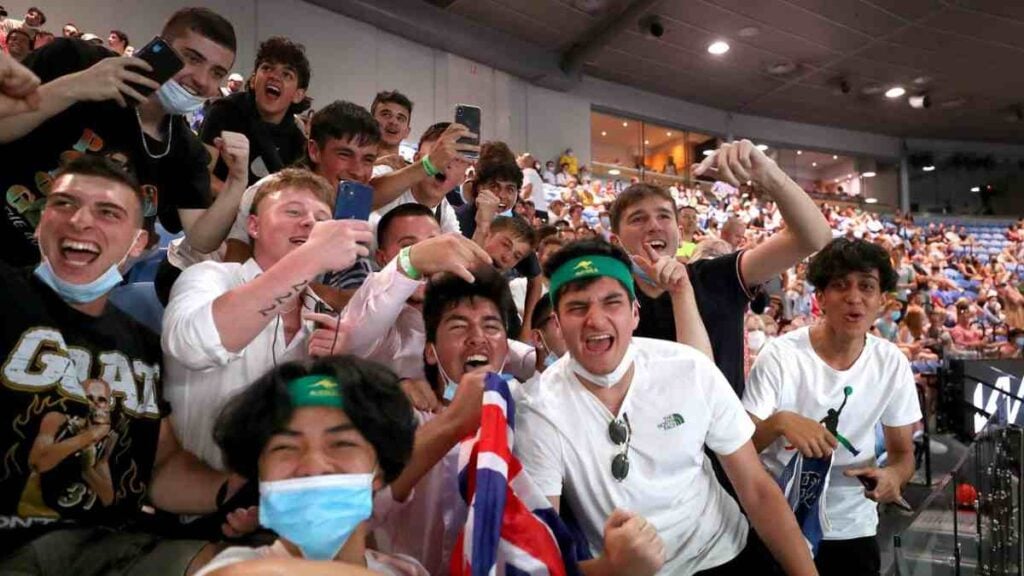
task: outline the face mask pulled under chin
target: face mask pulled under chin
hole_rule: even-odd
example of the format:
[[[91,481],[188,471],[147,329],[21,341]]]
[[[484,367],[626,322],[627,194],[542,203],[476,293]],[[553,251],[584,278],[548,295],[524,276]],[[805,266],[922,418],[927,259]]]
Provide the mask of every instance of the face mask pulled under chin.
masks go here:
[[[174,115],[187,115],[197,111],[202,107],[206,99],[192,94],[185,89],[182,85],[175,80],[171,79],[164,83],[157,91],[157,96],[162,106],[167,113]]]
[[[611,371],[605,374],[596,374],[591,372],[584,367],[573,357],[570,358],[570,368],[576,375],[602,388],[610,388],[617,384],[621,381],[632,366],[634,361],[635,353],[634,347],[630,344],[618,365]]]
[[[42,249],[40,245],[41,262],[34,271],[35,276],[60,296],[66,301],[75,304],[83,304],[95,301],[107,294],[124,281],[120,268],[128,258],[132,248],[138,240],[143,230],[138,230],[130,245],[128,250],[119,262],[113,264],[102,274],[93,281],[83,284],[75,284],[62,279],[55,273],[49,259],[42,253]]]
[[[450,402],[454,399],[458,389],[459,383],[450,378],[444,369],[441,363],[435,347],[435,355],[438,359],[437,365],[439,373],[445,384],[442,397],[446,402]],[[501,366],[497,373],[508,382],[514,376],[504,373],[504,368],[507,362],[507,355]]]

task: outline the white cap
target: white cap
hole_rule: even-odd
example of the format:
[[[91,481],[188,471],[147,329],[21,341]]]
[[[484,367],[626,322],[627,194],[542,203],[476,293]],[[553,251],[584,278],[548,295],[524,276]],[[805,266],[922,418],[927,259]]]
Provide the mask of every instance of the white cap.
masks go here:
[[[228,78],[228,82],[234,81],[243,82],[244,78],[241,74],[237,73],[232,73]]]

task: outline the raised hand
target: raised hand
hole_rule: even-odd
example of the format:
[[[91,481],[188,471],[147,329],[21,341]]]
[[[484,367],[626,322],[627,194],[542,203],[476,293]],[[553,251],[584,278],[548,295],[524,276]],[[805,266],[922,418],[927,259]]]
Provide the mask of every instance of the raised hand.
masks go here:
[[[424,276],[429,276],[443,272],[449,272],[455,274],[469,282],[473,282],[474,278],[470,270],[481,264],[488,264],[492,262],[491,257],[477,244],[457,233],[446,233],[446,234],[422,241],[412,246],[409,253],[410,262],[414,268]]]
[[[160,88],[160,84],[136,71],[150,72],[152,67],[142,59],[130,57],[114,57],[103,59],[90,67],[74,74],[76,78],[71,88],[73,97],[78,101],[100,101],[113,100],[123,107],[144,102],[147,98],[138,92],[130,83],[147,87],[156,90]]]

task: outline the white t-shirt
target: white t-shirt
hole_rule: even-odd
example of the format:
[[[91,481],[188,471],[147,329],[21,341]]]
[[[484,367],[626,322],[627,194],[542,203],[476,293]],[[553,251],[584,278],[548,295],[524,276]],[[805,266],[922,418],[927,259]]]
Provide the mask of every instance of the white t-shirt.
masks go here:
[[[667,560],[660,574],[689,574],[726,563],[737,556],[746,544],[748,525],[737,504],[717,482],[703,446],[723,455],[732,454],[750,440],[755,427],[722,374],[707,357],[690,347],[672,342],[633,337],[636,370],[618,415],[613,415],[571,372],[568,354],[542,373],[539,387],[531,391],[529,402],[517,405],[516,450],[532,479],[546,496],[561,496],[561,506],[571,506],[594,553],[599,554],[603,545],[603,526],[614,509],[621,508],[637,512],[654,525],[665,546]],[[622,450],[609,439],[608,423],[626,413],[633,430],[629,448],[630,472],[623,482],[616,481],[611,474],[611,461]]]
[[[532,168],[526,168],[522,170],[523,174],[523,186],[530,183],[532,187],[530,198],[533,202],[536,210],[547,211],[548,201],[545,192],[544,182],[536,170]]]
[[[854,365],[844,371],[835,370],[821,359],[811,345],[809,328],[802,328],[772,340],[762,348],[750,372],[743,399],[743,406],[759,419],[766,419],[779,410],[791,411],[816,420],[824,419],[829,409],[839,409],[844,397],[844,387],[851,386],[852,392],[839,418],[838,432],[860,452],[857,457],[841,445],[834,453],[831,480],[826,495],[826,513],[831,527],[823,533],[826,540],[845,540],[875,535],[878,521],[876,503],[864,497],[864,488],[857,479],[843,476],[845,469],[874,465],[875,428],[879,420],[884,426],[895,427],[913,424],[922,418],[910,365],[906,358],[894,344],[868,334],[864,349]],[[787,441],[781,436],[761,453],[761,460],[776,478],[796,452],[786,448]]]

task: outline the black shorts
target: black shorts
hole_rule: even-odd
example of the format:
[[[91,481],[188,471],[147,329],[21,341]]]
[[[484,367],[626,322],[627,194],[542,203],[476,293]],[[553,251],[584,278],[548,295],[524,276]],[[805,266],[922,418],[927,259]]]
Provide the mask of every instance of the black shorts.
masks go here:
[[[880,549],[875,536],[844,540],[824,540],[820,542],[818,552],[815,561],[819,574],[833,576],[878,576],[880,572]]]
[[[173,540],[142,532],[115,531],[107,528],[86,527],[56,529],[34,539],[0,559],[0,574],[7,576],[95,576],[113,573],[128,576],[183,576],[194,558],[209,543],[201,540]]]
[[[730,576],[769,575],[775,573],[764,569],[772,566],[771,555],[759,538],[755,531],[751,528],[748,534],[746,545],[739,555],[724,564],[695,573],[694,576]]]

